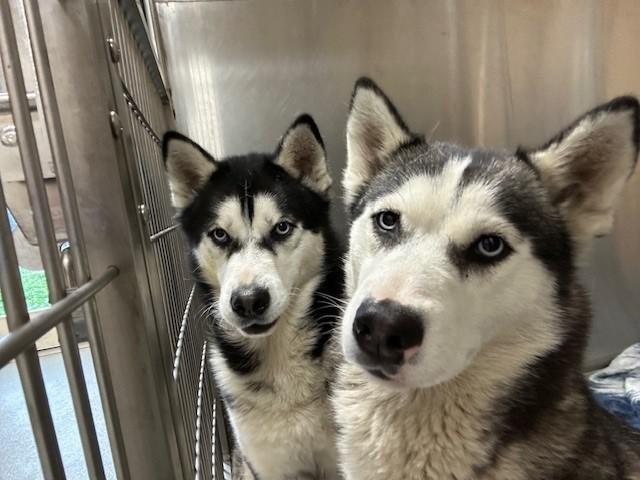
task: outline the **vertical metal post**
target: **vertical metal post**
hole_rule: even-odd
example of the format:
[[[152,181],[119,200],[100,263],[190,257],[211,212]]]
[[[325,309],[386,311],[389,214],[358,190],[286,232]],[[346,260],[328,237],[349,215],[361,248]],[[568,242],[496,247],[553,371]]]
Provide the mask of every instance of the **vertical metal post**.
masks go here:
[[[52,154],[55,166],[63,213],[71,246],[72,265],[77,283],[81,285],[90,280],[86,250],[69,162],[58,104],[49,61],[38,2],[34,0],[26,0],[24,4],[32,50],[39,86]],[[118,422],[114,421],[117,416],[117,410],[100,329],[94,300],[92,299],[83,307],[91,348],[92,356],[101,395],[106,422],[111,442],[114,465],[119,478],[127,478],[124,444]],[[88,401],[80,405],[79,423],[87,464],[91,478],[104,478],[104,473],[90,410]]]
[[[18,127],[18,139],[25,178],[31,203],[42,260],[52,304],[63,298],[65,294],[62,271],[55,236],[55,232],[51,215],[31,117],[27,102],[22,71],[17,49],[10,45],[15,36],[8,0],[2,0],[3,24],[3,38],[9,44],[2,48],[5,61],[5,71],[14,121]],[[100,480],[105,478],[103,467],[80,357],[70,316],[57,326],[57,330],[68,380],[88,469],[91,477]]]
[[[64,480],[65,476],[60,452],[50,411],[43,378],[35,345],[31,345],[20,354],[16,359],[18,369],[43,473],[46,479]],[[1,182],[0,183],[0,257],[4,261],[0,273],[0,286],[7,315],[7,320],[10,330],[15,330],[29,321],[27,307],[22,288],[15,248],[6,212],[7,207]]]
[[[46,479],[65,479],[64,470],[35,346],[31,346],[17,358],[17,363],[42,469]],[[32,126],[10,8],[7,0],[0,0],[0,52],[2,57],[3,69],[18,135],[21,153],[24,148],[35,148],[35,138],[24,133]],[[8,325],[11,331],[29,321],[26,303],[22,289],[14,243],[6,215],[6,203],[3,190],[0,183],[0,254],[5,264],[0,271],[0,283],[6,308]]]

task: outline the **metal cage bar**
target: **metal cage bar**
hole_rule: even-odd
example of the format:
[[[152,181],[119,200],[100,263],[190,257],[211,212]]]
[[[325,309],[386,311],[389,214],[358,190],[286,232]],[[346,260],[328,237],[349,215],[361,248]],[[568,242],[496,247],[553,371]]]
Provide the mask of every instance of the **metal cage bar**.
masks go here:
[[[17,365],[38,453],[43,472],[47,479],[64,479],[65,475],[60,452],[50,411],[42,373],[35,345],[29,345],[16,359]],[[8,219],[5,213],[7,207],[1,182],[0,183],[0,241],[0,255],[3,260],[3,267],[0,271],[0,285],[7,314],[7,321],[10,329],[14,330],[28,323],[28,315],[26,302],[22,290],[17,258]],[[0,41],[4,46],[4,28],[0,28]]]
[[[33,344],[44,334],[59,323],[67,319],[68,315],[76,309],[80,307],[114,279],[119,274],[119,269],[112,265],[98,277],[84,284],[40,314],[33,316],[29,321],[18,328],[13,330],[6,336],[0,339],[0,368],[4,367],[10,361],[15,358],[26,348]]]
[[[19,277],[13,241],[6,217],[0,215],[0,253],[3,259],[14,257],[0,276],[0,283],[10,317],[10,334],[0,341],[0,368],[16,356],[45,478],[65,479],[34,341],[55,325],[58,331],[90,479],[105,478],[70,316],[74,309],[83,306],[117,477],[121,480],[132,478],[197,478],[203,480],[226,477],[228,447],[221,407],[206,362],[205,310],[194,286],[182,236],[176,224],[163,167],[160,136],[172,123],[171,100],[165,85],[157,25],[146,25],[138,3],[132,0],[78,0],[62,4],[54,0],[23,0],[30,42],[39,86],[38,106],[45,119],[67,233],[71,246],[64,270],[52,232],[52,222],[25,92],[9,83],[9,98],[0,100],[11,105],[18,128],[21,156],[52,303],[48,310],[29,319]],[[104,244],[95,230],[82,228],[82,223],[93,225],[92,210],[86,203],[103,206],[100,228],[108,228],[122,247]],[[69,78],[70,65],[90,65],[85,79]],[[11,20],[7,0],[0,0],[4,27]],[[78,287],[67,292],[64,287],[71,268]],[[2,37],[3,58],[12,58],[3,50],[15,35],[10,31]],[[157,22],[153,2],[146,2],[147,19]],[[114,138],[105,137],[104,127],[109,117]],[[106,175],[117,181],[109,189],[102,184]],[[20,64],[11,60],[12,75],[20,74]],[[0,214],[6,208],[0,186]],[[90,268],[102,274],[91,280]],[[108,284],[112,285],[96,298],[95,294]],[[86,55],[93,47],[98,55]],[[73,90],[65,87],[72,80]]]
[[[13,117],[18,127],[18,141],[24,176],[32,209],[41,258],[45,272],[51,302],[55,304],[65,296],[64,279],[56,242],[55,231],[38,151],[35,134],[26,97],[26,91],[17,46],[17,42],[8,2],[4,0],[2,4],[4,21],[3,26],[3,57],[5,61],[5,72]],[[56,326],[63,359],[88,470],[92,477],[100,480],[105,478],[103,466],[79,352],[71,318],[68,313]],[[33,26],[34,9],[30,9],[31,25]]]
[[[135,17],[127,14],[127,1],[109,1],[109,15],[114,42],[119,53],[114,61],[123,97],[128,108],[128,115],[122,114],[126,143],[129,147],[129,162],[137,168],[133,175],[138,181],[139,204],[144,205],[141,228],[148,238],[144,250],[150,277],[151,289],[156,317],[156,327],[161,338],[161,346],[165,360],[171,360],[173,368],[178,358],[178,369],[171,368],[167,371],[171,403],[185,476],[189,477],[197,472],[204,479],[212,478],[215,467],[211,464],[213,445],[209,445],[213,424],[213,387],[207,371],[202,369],[204,328],[199,302],[192,296],[193,288],[190,269],[187,265],[183,240],[175,225],[174,215],[161,157],[160,136],[168,125],[162,107],[163,100],[144,65],[144,43],[139,43],[132,31],[143,31],[139,26],[129,27]],[[177,350],[180,336],[182,349]],[[182,372],[174,377],[173,372]]]
[[[64,139],[60,114],[45,41],[41,16],[37,0],[24,0],[26,18],[45,120],[53,159],[56,169],[57,182],[68,236],[71,246],[72,269],[79,285],[88,284],[90,277],[86,249],[69,161],[67,148]],[[88,296],[83,308],[90,343],[93,362],[104,408],[106,422],[111,441],[113,461],[117,472],[123,472],[125,455],[121,432],[114,418],[117,414],[114,398],[113,388],[109,381],[110,376],[100,330],[96,308],[93,297],[97,291]],[[100,472],[101,468],[95,466],[101,463],[100,453],[97,443],[93,438],[84,440],[87,436],[95,438],[95,433],[87,432],[83,435],[83,447],[91,452],[87,462],[91,478],[104,478],[104,472]],[[88,403],[83,402],[84,416],[91,419],[91,412]],[[81,432],[86,431],[87,427],[81,427]],[[83,420],[84,425],[89,420]],[[109,274],[105,272],[103,277]]]
[[[47,478],[64,479],[65,474],[49,406],[35,346],[30,346],[18,357],[17,363],[42,468]],[[0,52],[2,56],[3,69],[13,116],[18,133],[18,141],[23,165],[29,166],[33,161],[39,162],[36,143],[29,108],[10,6],[7,0],[0,0]],[[24,295],[22,291],[15,248],[6,216],[6,203],[3,190],[0,185],[0,220],[2,241],[0,251],[7,264],[2,270],[1,276],[3,297],[6,303],[8,326],[13,330],[27,323],[29,319]],[[35,193],[32,177],[30,187],[30,194]]]

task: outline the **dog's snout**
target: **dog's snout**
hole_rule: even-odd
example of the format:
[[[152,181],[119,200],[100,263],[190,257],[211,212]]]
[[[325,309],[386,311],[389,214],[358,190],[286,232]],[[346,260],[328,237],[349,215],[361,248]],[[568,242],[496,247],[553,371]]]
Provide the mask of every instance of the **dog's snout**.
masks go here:
[[[422,342],[424,334],[424,329],[421,316],[413,310],[396,302],[385,300],[378,302],[367,300],[360,305],[356,313],[353,325],[353,333],[358,345],[362,351],[374,360],[384,364],[397,365],[404,363],[405,352],[410,349],[419,346]]]
[[[245,318],[253,318],[261,316],[265,312],[269,306],[271,301],[269,292],[266,288],[260,287],[242,287],[233,291],[230,301],[232,309],[238,316]]]

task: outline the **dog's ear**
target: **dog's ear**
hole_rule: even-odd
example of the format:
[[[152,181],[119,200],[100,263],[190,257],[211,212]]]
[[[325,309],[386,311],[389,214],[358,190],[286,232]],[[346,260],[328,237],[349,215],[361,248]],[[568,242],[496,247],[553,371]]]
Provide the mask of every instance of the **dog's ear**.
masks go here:
[[[204,149],[184,135],[170,130],[163,137],[163,156],[171,192],[173,206],[178,209],[182,209],[190,205],[198,192],[207,182],[218,167],[217,163]]]
[[[579,252],[585,249],[593,237],[609,233],[612,227],[615,206],[625,183],[635,167],[640,141],[640,107],[637,98],[627,96],[617,98],[585,114],[541,148],[527,152],[527,156],[540,171],[541,177],[553,200],[567,219],[570,230]]]
[[[362,188],[373,176],[381,170],[391,154],[402,145],[411,141],[414,137],[387,96],[370,78],[362,77],[356,82],[352,95],[347,124],[347,165],[344,174],[343,185],[345,192],[345,202],[349,207]]]
[[[322,196],[326,197],[332,182],[328,169],[323,141],[316,123],[310,115],[302,114],[295,120],[282,137],[274,155],[274,162],[281,167],[290,175],[299,180],[306,186]]]

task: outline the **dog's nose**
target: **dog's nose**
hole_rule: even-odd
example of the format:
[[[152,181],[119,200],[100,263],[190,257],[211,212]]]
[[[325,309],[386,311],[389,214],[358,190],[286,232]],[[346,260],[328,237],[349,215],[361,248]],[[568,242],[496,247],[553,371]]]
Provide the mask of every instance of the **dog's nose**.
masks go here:
[[[232,309],[236,314],[244,318],[252,318],[260,316],[266,311],[270,304],[270,295],[267,289],[260,287],[244,287],[233,290],[230,301]]]
[[[424,336],[424,329],[421,316],[412,309],[390,300],[385,300],[377,302],[367,300],[358,307],[353,324],[353,333],[360,349],[374,360],[388,365],[401,365],[404,361],[404,352],[421,344]]]

